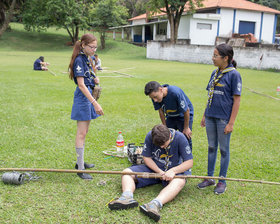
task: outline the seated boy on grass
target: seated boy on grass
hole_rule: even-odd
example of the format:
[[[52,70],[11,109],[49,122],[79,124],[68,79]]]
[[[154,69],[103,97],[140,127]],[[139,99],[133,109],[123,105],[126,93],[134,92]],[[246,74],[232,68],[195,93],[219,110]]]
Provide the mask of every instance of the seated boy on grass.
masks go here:
[[[132,166],[124,170],[124,172],[140,172],[157,173],[161,175],[161,178],[154,179],[140,178],[134,175],[122,175],[122,193],[121,197],[109,203],[108,207],[112,210],[126,209],[136,207],[138,206],[138,202],[133,199],[133,193],[135,189],[155,184],[162,183],[163,188],[157,197],[146,204],[140,205],[140,211],[149,217],[156,221],[159,221],[160,217],[159,211],[164,204],[175,198],[178,193],[182,190],[186,182],[186,179],[174,178],[176,174],[185,175],[190,175],[191,173],[190,169],[193,165],[193,156],[188,142],[185,136],[180,132],[168,128],[164,125],[160,124],[153,127],[153,129],[147,134],[142,154],[144,159],[145,164]]]

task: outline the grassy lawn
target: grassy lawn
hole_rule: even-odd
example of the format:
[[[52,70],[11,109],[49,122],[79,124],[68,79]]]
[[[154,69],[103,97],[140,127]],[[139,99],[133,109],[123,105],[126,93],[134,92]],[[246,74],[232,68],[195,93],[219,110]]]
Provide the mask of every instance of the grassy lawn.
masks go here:
[[[19,24],[12,24],[13,31],[5,33],[0,42],[0,167],[50,168],[73,169],[76,161],[74,143],[76,124],[70,117],[75,84],[65,75],[73,49],[65,44],[69,39],[65,31],[51,29],[46,33],[27,33]],[[149,60],[145,58],[146,49],[108,39],[107,49],[102,51],[98,50],[103,65],[111,70],[131,74],[135,78],[105,77],[117,74],[99,73],[103,91],[100,100],[105,115],[92,122],[86,141],[85,161],[96,163],[96,170],[122,170],[131,164],[125,159],[108,157],[101,152],[114,146],[119,129],[123,132],[126,143],[134,142],[138,144],[144,141],[146,133],[156,124],[160,123],[158,112],[154,111],[151,101],[143,92],[145,83],[152,80],[179,86],[186,92],[194,106],[195,112],[193,130],[194,175],[205,175],[207,170],[207,142],[205,129],[200,128],[200,123],[207,97],[206,86],[214,66],[176,62]],[[111,199],[120,195],[121,189],[120,175],[94,175],[93,181],[83,181],[74,174],[48,173],[38,173],[42,178],[38,181],[33,181],[20,186],[6,185],[0,182],[0,223],[151,223],[150,219],[140,214],[139,208],[129,210],[112,212],[105,206]],[[160,223],[280,223],[280,185],[265,185],[248,183],[228,182],[228,189],[225,194],[218,196],[214,195],[213,188],[202,190],[195,189],[199,179],[190,179],[177,198],[163,207]],[[280,101],[258,95],[243,88],[241,105],[231,140],[231,158],[228,177],[254,179],[280,182]],[[243,80],[243,87],[251,88],[259,92],[276,97],[276,89],[280,82],[280,73],[243,69],[239,69]],[[157,185],[135,191],[135,199],[141,204],[148,202],[157,195],[162,187]],[[50,64],[50,68],[57,76],[50,73],[33,71],[33,62],[42,54]],[[219,156],[217,161],[215,176],[219,173]]]

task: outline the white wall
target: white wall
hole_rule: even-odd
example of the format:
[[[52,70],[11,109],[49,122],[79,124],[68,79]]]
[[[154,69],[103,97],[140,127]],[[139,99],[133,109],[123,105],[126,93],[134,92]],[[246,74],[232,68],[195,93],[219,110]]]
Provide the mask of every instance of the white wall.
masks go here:
[[[273,14],[268,14],[264,13],[263,19],[262,34],[261,39],[266,43],[272,43],[273,38],[274,22],[275,15]]]
[[[242,10],[237,10],[236,13],[235,29],[235,33],[238,33],[239,31],[239,21],[242,21],[255,22],[255,33],[254,35],[257,40],[259,39],[260,30],[261,16],[261,12],[248,11]],[[273,32],[272,29],[271,32]]]
[[[220,18],[220,23],[219,36],[224,37],[230,37],[232,36],[233,20],[234,10],[232,9],[226,9],[222,8],[220,11],[221,19]]]
[[[178,39],[189,39],[190,27],[190,20],[191,16],[190,15],[188,16],[182,16],[180,22],[178,30]]]
[[[167,27],[167,36],[166,34],[168,40],[169,38],[170,40],[170,24],[168,20]]]
[[[132,21],[132,25],[135,25],[142,24],[146,23],[146,19],[136,19],[138,20],[134,20]]]
[[[178,39],[189,39],[191,40],[191,44],[210,45],[214,45],[215,43],[216,36],[217,32],[217,22],[220,17],[219,15],[213,14],[196,14],[192,15],[185,15],[181,17],[180,23],[178,31]],[[211,30],[203,29],[198,29],[197,27],[197,23],[204,23],[213,25]],[[167,28],[167,37],[169,40],[170,36],[170,25],[168,21]]]
[[[217,37],[217,25],[218,21],[216,20],[211,20],[195,18],[192,18],[190,21],[190,34],[189,36],[191,40],[191,44],[204,45],[215,45],[216,35]],[[211,30],[205,29],[198,29],[197,26],[198,23],[211,24],[212,27]]]
[[[214,46],[185,45],[173,45],[169,42],[165,42],[147,41],[147,53],[146,57],[151,59],[155,59],[186,62],[195,63],[208,64],[212,64],[212,57],[214,49]],[[264,48],[234,48],[234,59],[237,61],[238,67],[244,67],[260,69],[280,69],[280,65],[279,61],[280,55],[280,49]],[[263,56],[262,62],[260,60],[261,56]]]

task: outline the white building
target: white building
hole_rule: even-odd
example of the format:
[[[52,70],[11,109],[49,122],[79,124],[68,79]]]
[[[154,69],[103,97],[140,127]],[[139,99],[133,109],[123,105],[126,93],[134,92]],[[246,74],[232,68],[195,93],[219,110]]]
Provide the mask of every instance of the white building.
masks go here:
[[[195,14],[189,15],[185,13],[182,15],[179,27],[178,36],[178,40],[184,40],[194,45],[215,45],[216,37],[226,37],[231,38],[233,33],[243,34],[252,33],[258,42],[269,43],[275,43],[275,36],[277,20],[277,15],[280,14],[280,11],[244,0],[204,0],[202,8],[197,9]],[[148,21],[146,13],[128,20],[132,23],[129,25],[111,28],[115,31],[115,29],[122,29],[122,39],[124,36],[124,29],[130,28],[132,41],[137,42],[145,42],[148,40],[165,40],[170,38],[170,26],[165,14],[158,14]]]

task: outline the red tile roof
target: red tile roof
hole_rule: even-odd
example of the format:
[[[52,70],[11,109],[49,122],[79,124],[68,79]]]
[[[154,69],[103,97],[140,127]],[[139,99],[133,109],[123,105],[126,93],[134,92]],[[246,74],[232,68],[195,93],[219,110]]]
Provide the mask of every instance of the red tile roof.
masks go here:
[[[267,12],[267,13],[280,14],[280,11],[274,9],[258,4],[245,0],[207,0],[203,1],[203,3],[204,6],[200,9],[215,8],[227,8],[238,9],[254,11]]]
[[[245,0],[204,0],[203,3],[203,7],[197,9],[197,11],[209,9],[224,8],[238,9],[245,10],[256,11],[269,13],[276,14],[280,14],[280,11],[274,9],[258,4]],[[146,14],[143,14],[129,19],[130,21],[135,20],[142,19],[146,19]],[[160,13],[155,15],[156,16],[164,15],[164,13]],[[187,4],[185,7],[188,8]]]

